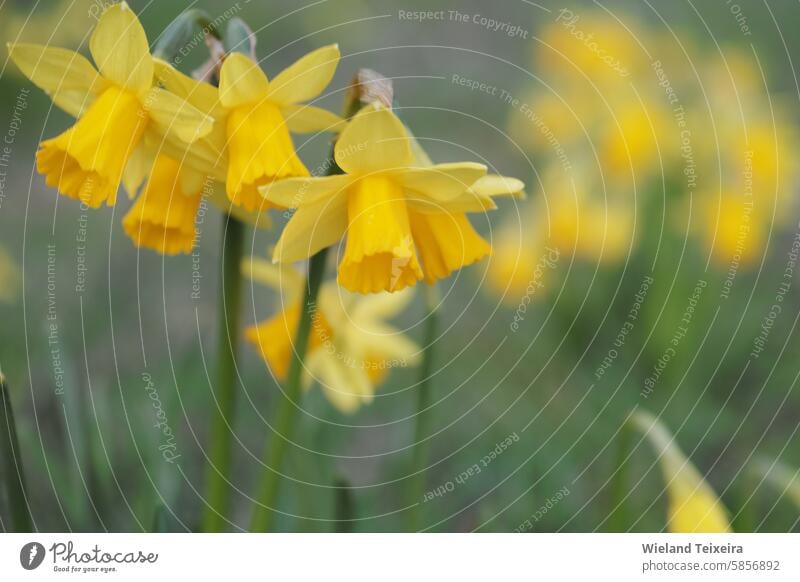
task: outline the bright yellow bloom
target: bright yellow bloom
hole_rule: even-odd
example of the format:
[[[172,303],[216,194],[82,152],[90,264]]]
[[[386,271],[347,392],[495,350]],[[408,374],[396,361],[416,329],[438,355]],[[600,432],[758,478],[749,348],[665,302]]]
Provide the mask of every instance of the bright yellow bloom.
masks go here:
[[[376,103],[362,109],[343,130],[334,149],[335,161],[346,174],[319,178],[297,178],[280,181],[261,189],[263,196],[274,204],[298,209],[285,228],[274,252],[274,260],[282,262],[301,260],[334,243],[347,234],[346,245],[339,269],[338,282],[348,290],[363,293],[386,291],[394,292],[414,284],[424,276],[417,252],[428,258],[444,241],[423,236],[415,240],[409,212],[460,212],[485,210],[486,200],[469,189],[487,173],[485,165],[467,162],[415,167],[408,132],[393,112]],[[450,241],[449,245],[459,245],[460,241]]]
[[[125,231],[134,241],[137,246],[149,248],[166,255],[191,252],[195,241],[195,217],[202,193],[202,181],[181,182],[181,164],[164,154],[157,158],[144,190],[124,218],[122,223]]]
[[[281,178],[309,175],[307,170],[296,154],[289,132],[291,127],[286,118],[302,109],[298,103],[315,97],[321,93],[334,75],[339,59],[338,45],[329,45],[307,55],[278,75],[270,82],[257,64],[241,53],[233,53],[226,58],[221,68],[219,94],[220,103],[225,111],[224,127],[226,132],[228,155],[227,192],[231,202],[252,211],[265,203],[259,195],[256,188]],[[315,124],[313,129],[328,128],[339,119],[325,115],[322,120],[326,125]],[[312,110],[306,109],[301,115],[309,116]]]
[[[80,200],[89,206],[114,205],[118,188],[129,160],[135,157],[146,132],[157,128],[175,135],[186,142],[194,141],[211,131],[212,120],[189,104],[164,90],[154,86],[154,67],[145,32],[135,15],[124,2],[109,6],[103,13],[91,37],[90,49],[98,71],[80,54],[64,49],[27,44],[9,45],[10,57],[34,83],[48,93],[57,105],[80,119],[75,125],[57,137],[43,142],[37,156],[37,169],[46,176],[47,183],[66,195]]]
[[[419,348],[399,331],[384,322],[401,311],[413,297],[410,293],[378,294],[367,297],[349,294],[331,282],[323,285],[312,319],[312,324],[302,383],[305,389],[309,389],[315,379],[319,382],[326,396],[334,406],[343,412],[352,413],[361,405],[371,402],[378,385],[392,367],[414,365],[419,359]],[[293,344],[302,306],[303,280],[297,271],[288,266],[276,266],[261,260],[254,260],[243,264],[243,271],[254,279],[279,291],[283,310],[269,319],[245,330],[246,337],[255,347],[278,379],[285,378],[294,349]]]
[[[676,533],[730,533],[731,529],[725,508],[711,487],[678,447],[669,431],[651,414],[638,410],[631,418],[633,425],[647,437],[658,454],[668,494],[668,505],[667,526],[670,531]]]

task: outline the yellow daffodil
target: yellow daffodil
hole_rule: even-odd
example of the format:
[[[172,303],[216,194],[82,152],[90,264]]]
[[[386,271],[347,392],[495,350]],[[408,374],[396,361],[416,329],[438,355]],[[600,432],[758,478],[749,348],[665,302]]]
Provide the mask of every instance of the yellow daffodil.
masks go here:
[[[78,118],[76,124],[57,137],[42,142],[37,157],[38,171],[45,175],[47,184],[91,207],[115,204],[117,191],[129,161],[141,157],[138,152],[146,132],[159,128],[191,143],[211,131],[212,120],[184,100],[154,85],[154,66],[145,33],[135,14],[124,2],[109,6],[102,14],[91,37],[90,48],[97,70],[80,54],[64,49],[28,44],[9,45],[10,57],[27,77],[50,95],[56,105]],[[135,172],[140,179],[145,178],[141,172]]]
[[[167,255],[191,252],[195,241],[195,217],[203,189],[203,180],[201,174],[195,181],[187,181],[186,176],[187,170],[178,162],[167,156],[161,155],[157,159],[143,191],[124,218],[122,223],[125,231],[138,246],[145,247]]]
[[[670,531],[676,533],[729,533],[731,529],[725,508],[711,487],[674,442],[674,438],[658,419],[643,411],[637,411],[631,418],[633,426],[643,433],[657,451],[668,495],[668,507],[667,526]]]
[[[257,64],[241,53],[230,54],[224,61],[221,68],[218,95],[219,104],[215,116],[223,128],[227,153],[227,195],[232,202],[251,211],[265,204],[256,188],[281,178],[309,175],[308,171],[296,154],[289,131],[305,132],[334,129],[340,121],[338,117],[322,109],[300,104],[319,95],[329,83],[335,72],[340,57],[338,45],[329,45],[312,52],[297,61],[270,81]]]
[[[463,240],[446,241],[418,229],[415,239],[410,216],[411,211],[423,213],[440,212],[451,214],[485,210],[491,199],[469,189],[487,173],[485,165],[467,162],[434,165],[429,167],[415,166],[409,136],[403,124],[390,110],[379,104],[371,104],[360,111],[344,129],[336,143],[334,157],[344,175],[315,178],[296,178],[277,182],[263,188],[261,192],[270,203],[297,209],[284,230],[274,253],[274,260],[281,262],[301,260],[334,243],[347,234],[345,250],[339,268],[338,281],[345,289],[362,293],[385,291],[395,292],[414,284],[425,276],[417,253],[434,265],[438,262],[438,275],[448,270],[459,260],[466,260],[473,251],[463,252]],[[452,245],[457,249],[444,260],[431,253],[441,253],[442,245]],[[465,226],[452,218],[443,217],[450,232]]]
[[[214,127],[207,137],[188,147],[175,140],[166,140],[171,155],[179,156],[189,164],[225,183],[227,195],[232,204],[248,211],[264,210],[267,206],[257,192],[256,187],[277,179],[293,176],[307,176],[308,172],[296,154],[289,132],[300,133],[337,130],[342,122],[341,118],[321,108],[300,103],[319,96],[334,75],[339,59],[338,45],[328,45],[305,55],[270,81],[257,64],[243,54],[234,53],[225,58],[221,68],[219,89],[185,75],[163,61],[156,60],[157,74],[161,83],[169,90],[215,119]]]
[[[413,296],[408,292],[396,294],[383,293],[365,297],[344,292],[332,282],[323,285],[313,316],[308,349],[304,365],[303,385],[307,390],[316,379],[333,405],[343,412],[352,413],[362,405],[371,402],[378,385],[392,367],[414,365],[419,357],[419,348],[400,332],[384,321],[402,311]],[[278,379],[285,378],[294,349],[293,344],[302,305],[303,278],[291,266],[277,266],[258,259],[243,264],[243,270],[255,280],[279,291],[284,309],[269,319],[247,329],[245,334]]]

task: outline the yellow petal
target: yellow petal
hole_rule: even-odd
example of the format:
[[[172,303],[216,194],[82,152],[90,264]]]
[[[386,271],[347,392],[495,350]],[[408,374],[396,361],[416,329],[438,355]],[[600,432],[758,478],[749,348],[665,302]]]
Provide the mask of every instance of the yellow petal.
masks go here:
[[[187,101],[161,88],[151,88],[142,102],[144,107],[151,119],[168,134],[173,134],[186,143],[192,143],[205,136],[211,132],[214,122],[212,118],[194,107]]]
[[[297,155],[284,119],[278,107],[269,101],[263,101],[254,105],[237,107],[230,111],[226,124],[228,140],[228,172],[226,186],[229,199],[236,205],[249,210],[266,209],[267,203],[260,195],[257,189],[277,179],[298,176],[308,176],[308,171]]]
[[[443,212],[447,212],[452,214],[486,212],[496,209],[497,205],[491,197],[480,195],[470,190],[466,190],[460,195],[455,198],[448,200],[433,201],[424,195],[420,195],[412,191],[407,191],[408,204],[410,209],[422,214],[439,214]]]
[[[137,17],[124,1],[107,7],[100,18],[90,40],[90,52],[102,75],[117,84],[138,93],[142,93],[151,87],[153,81],[154,67],[145,32]]]
[[[486,175],[486,165],[470,162],[456,163],[440,164],[425,168],[409,168],[395,172],[398,181],[408,190],[412,191],[414,196],[420,196],[428,199],[435,203],[445,203],[461,196],[477,181]]]
[[[12,60],[33,83],[53,98],[57,105],[69,113],[75,115],[83,111],[93,100],[96,94],[105,87],[105,83],[95,69],[87,59],[74,51],[31,44],[18,43],[8,45],[9,55]]]
[[[135,197],[139,189],[144,182],[150,172],[154,162],[156,152],[143,143],[135,148],[124,169],[122,182],[124,187],[130,198]]]
[[[161,84],[170,92],[186,100],[196,108],[211,117],[216,117],[224,114],[220,106],[218,89],[210,84],[193,78],[179,71],[163,60],[154,58],[156,76]]]
[[[268,98],[278,103],[285,104],[291,104],[309,100],[320,94],[330,82],[336,70],[340,56],[338,45],[332,44],[318,49],[304,56],[275,76],[268,89]]]
[[[291,105],[282,105],[281,109],[285,117],[290,131],[296,133],[311,133],[323,131],[339,132],[346,124],[345,120],[335,114],[324,109],[308,105]]]
[[[288,178],[269,183],[259,189],[262,196],[268,201],[275,205],[287,208],[296,208],[306,205],[318,203],[322,200],[343,192],[355,180],[351,177],[346,175],[337,175],[335,176],[296,178]]]
[[[357,410],[362,404],[370,401],[374,388],[365,370],[358,366],[349,366],[338,358],[324,349],[318,349],[308,358],[307,365],[312,375],[316,376],[320,383],[324,394],[333,405],[342,412],[351,414]]]
[[[377,103],[365,107],[354,116],[341,133],[335,147],[335,161],[346,173],[359,175],[410,166],[412,158],[408,136],[402,122],[389,110]]]
[[[525,196],[524,190],[525,186],[523,182],[515,178],[494,174],[490,174],[480,178],[470,187],[470,191],[481,196],[489,197],[502,196],[510,196],[524,198]]]
[[[152,173],[144,190],[124,218],[122,224],[126,233],[137,246],[147,248],[166,255],[191,252],[196,239],[195,228],[195,218],[201,195],[199,191],[189,196],[185,195],[180,188],[180,163],[166,156],[159,156],[154,164]]]
[[[347,229],[347,197],[344,193],[329,199],[323,200],[315,204],[304,206],[295,211],[284,229],[273,253],[273,261],[286,263],[305,259],[322,249],[340,241]]]
[[[639,410],[631,418],[632,424],[647,437],[658,453],[668,494],[668,529],[674,533],[730,533],[731,529],[725,508],[711,487],[690,461],[683,454],[675,443],[674,438],[658,419],[646,412]]]
[[[434,214],[421,214],[411,211],[410,216],[411,230],[427,284],[432,284],[465,266],[469,265],[491,254],[491,246],[475,231],[466,215],[442,213]]]
[[[303,289],[303,280],[297,269],[287,264],[275,264],[262,259],[254,259],[250,260],[244,259],[242,263],[242,273],[254,281],[281,292],[282,296],[281,301],[294,300],[299,300]]]
[[[258,64],[243,54],[235,52],[226,57],[220,71],[219,96],[220,101],[225,108],[232,108],[258,102],[264,99],[267,93],[269,85],[267,77]]]
[[[346,248],[340,265],[337,279],[340,285],[351,291],[359,293],[373,293],[381,291],[395,292],[412,285],[422,278],[422,271],[418,262],[409,224],[408,212],[402,189],[397,183],[385,176],[378,175],[360,179],[350,190],[348,197],[348,224]]]

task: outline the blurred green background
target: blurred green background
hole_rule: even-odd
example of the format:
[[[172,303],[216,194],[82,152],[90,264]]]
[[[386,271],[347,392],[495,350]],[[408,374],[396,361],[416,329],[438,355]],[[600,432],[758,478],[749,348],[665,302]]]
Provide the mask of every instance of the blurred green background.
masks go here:
[[[425,526],[434,531],[513,531],[537,514],[532,531],[662,530],[666,490],[652,449],[635,435],[625,467],[624,519],[613,515],[612,477],[619,467],[620,427],[636,405],[658,415],[722,499],[738,531],[797,531],[800,511],[783,489],[766,481],[757,458],[800,468],[797,322],[800,311],[795,273],[786,273],[798,227],[795,178],[800,42],[793,28],[800,10],[795,2],[625,2],[601,3],[321,1],[197,2],[213,16],[237,15],[256,31],[262,65],[270,76],[312,48],[338,41],[344,57],[321,105],[339,112],[348,82],[359,67],[370,67],[393,79],[399,113],[436,161],[472,159],[527,182],[528,201],[509,201],[472,223],[497,245],[495,256],[443,282],[427,478],[430,491],[450,483],[453,489],[424,503]],[[0,87],[0,132],[11,141],[0,201],[0,366],[10,385],[36,526],[42,530],[149,530],[157,504],[166,505],[169,528],[180,531],[197,527],[208,443],[221,218],[213,208],[204,218],[195,255],[171,258],[134,248],[119,227],[128,199],[112,209],[86,211],[46,186],[33,165],[37,142],[65,129],[71,121],[4,59]],[[416,369],[394,369],[372,404],[350,417],[335,411],[316,388],[307,394],[282,488],[280,530],[334,531],[336,483],[350,486],[356,531],[397,531],[406,527],[409,489]],[[278,387],[254,351],[242,343],[235,457],[233,527],[246,528]],[[2,38],[85,49],[100,3],[54,2],[4,2],[0,11]],[[765,164],[751,186],[755,209],[744,248],[734,258],[742,213],[726,223],[725,203],[741,192],[748,151]],[[654,63],[660,61],[690,118],[697,186],[688,188],[679,130]],[[174,432],[179,462],[165,463],[143,374],[150,374]],[[180,2],[132,2],[152,41],[184,6]],[[590,33],[631,71],[623,77],[585,56],[586,43],[569,30]],[[247,285],[244,318],[248,325],[274,312],[275,297],[259,286]],[[295,140],[308,167],[320,165],[329,148],[328,135]],[[265,256],[282,223],[254,234],[248,240],[248,255]],[[567,170],[541,127],[502,94],[529,105],[572,162]],[[420,343],[423,310],[420,296],[399,322]],[[543,270],[543,285],[527,292],[545,249],[558,249],[558,260]],[[512,441],[476,475],[456,480],[509,437]],[[413,21],[400,11],[446,10],[442,20]],[[608,136],[622,136],[623,161],[614,169]],[[637,316],[621,345],[614,343],[637,303]],[[564,25],[564,7],[580,18],[571,29]],[[204,60],[200,50],[186,59],[187,71]],[[199,297],[192,298],[193,270],[201,274]],[[576,202],[555,221],[560,199]],[[473,91],[453,77],[486,84]],[[636,299],[647,277],[653,279],[642,301]],[[494,31],[482,16],[509,25]],[[699,280],[705,283],[694,304],[690,301]],[[645,111],[644,118],[625,119],[629,111]],[[755,145],[753,127],[768,137]],[[658,364],[672,344],[668,364]],[[760,336],[764,351],[752,354]],[[690,304],[692,321],[681,323]]]

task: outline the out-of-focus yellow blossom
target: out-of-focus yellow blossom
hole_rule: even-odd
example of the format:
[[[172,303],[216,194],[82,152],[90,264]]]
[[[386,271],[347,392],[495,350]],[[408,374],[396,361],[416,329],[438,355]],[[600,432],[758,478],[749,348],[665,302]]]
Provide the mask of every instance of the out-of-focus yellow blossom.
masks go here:
[[[42,142],[37,157],[38,171],[46,176],[47,184],[91,207],[98,207],[104,203],[114,205],[118,188],[129,160],[138,157],[137,153],[147,132],[159,128],[190,144],[211,130],[213,120],[185,101],[154,85],[154,67],[145,33],[135,14],[124,2],[106,7],[91,36],[90,49],[98,70],[79,54],[69,50],[29,44],[9,45],[10,57],[30,80],[50,95],[56,105],[78,118],[76,124],[57,137]]]
[[[5,303],[13,303],[17,297],[19,286],[19,268],[4,246],[0,246],[0,302]]]
[[[308,390],[314,380],[318,380],[326,396],[335,407],[346,413],[355,412],[360,406],[371,402],[378,386],[392,367],[416,365],[420,349],[402,333],[385,321],[401,312],[414,295],[409,291],[393,294],[386,293],[364,296],[347,293],[331,282],[323,285],[313,315],[302,384]],[[247,329],[245,333],[248,340],[254,345],[277,378],[285,378],[293,352],[293,343],[302,307],[303,278],[294,268],[284,265],[274,265],[258,259],[243,263],[243,272],[257,281],[279,291],[284,309],[269,319]]]
[[[745,201],[741,195],[727,194],[717,198],[707,197],[700,206],[701,221],[699,226],[713,257],[718,264],[724,265],[734,263],[742,265],[750,265],[765,253],[766,234],[761,221],[754,215],[752,203]]]
[[[731,529],[726,510],[711,487],[674,442],[674,438],[658,419],[646,412],[639,410],[631,416],[632,425],[642,432],[656,450],[662,470],[668,497],[667,526],[670,531],[676,533],[730,533]]]
[[[195,241],[195,216],[201,197],[203,186],[202,180],[191,182],[181,180],[181,164],[166,155],[161,155],[156,160],[144,189],[124,218],[122,223],[125,231],[138,246],[145,247],[167,255],[191,252]]]
[[[262,188],[261,193],[270,203],[297,209],[284,230],[274,252],[274,260],[282,262],[301,260],[347,236],[344,254],[339,267],[338,282],[348,290],[363,293],[386,291],[394,292],[415,284],[425,276],[418,255],[437,251],[445,241],[423,237],[414,240],[409,211],[461,213],[486,211],[487,198],[469,189],[487,173],[485,165],[469,162],[442,164],[426,167],[415,167],[409,134],[393,112],[381,105],[371,103],[355,115],[342,132],[334,149],[334,158],[345,174],[327,177],[287,179]],[[453,256],[448,255],[445,271],[451,267]],[[458,250],[460,241],[450,241]],[[460,253],[465,260],[469,253]]]

